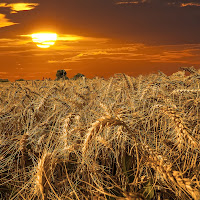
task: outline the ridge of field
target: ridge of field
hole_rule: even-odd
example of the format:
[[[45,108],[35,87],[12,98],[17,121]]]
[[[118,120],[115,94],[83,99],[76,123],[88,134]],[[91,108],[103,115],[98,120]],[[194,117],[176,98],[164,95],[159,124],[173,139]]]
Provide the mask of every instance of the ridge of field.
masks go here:
[[[183,70],[168,76],[161,72],[145,76],[131,77],[125,74],[116,74],[108,80],[101,78],[58,81],[28,81],[8,83],[0,83],[0,199],[7,200],[20,200],[77,199],[111,200],[158,199],[200,199],[200,82],[200,70],[195,70],[188,77]]]

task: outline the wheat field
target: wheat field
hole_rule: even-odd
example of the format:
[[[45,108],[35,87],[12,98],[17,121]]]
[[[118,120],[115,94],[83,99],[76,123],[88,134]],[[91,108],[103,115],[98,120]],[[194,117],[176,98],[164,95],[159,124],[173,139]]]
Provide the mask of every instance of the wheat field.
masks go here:
[[[0,199],[5,200],[74,200],[101,200],[105,199],[112,200],[146,200],[189,199],[200,200],[200,89],[200,70],[196,70],[186,76],[184,71],[179,71],[169,76],[161,72],[144,76],[132,77],[125,74],[116,74],[107,80],[101,78],[58,81],[29,81],[6,83],[0,83]]]

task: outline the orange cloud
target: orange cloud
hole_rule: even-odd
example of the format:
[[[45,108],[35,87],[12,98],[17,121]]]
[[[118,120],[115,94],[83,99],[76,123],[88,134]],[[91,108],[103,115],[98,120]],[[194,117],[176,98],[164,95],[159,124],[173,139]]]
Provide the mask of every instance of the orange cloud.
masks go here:
[[[11,13],[16,13],[21,11],[25,11],[34,9],[34,8],[40,4],[36,3],[14,3],[10,4],[4,3],[0,3],[0,7],[7,7],[11,9]]]
[[[200,60],[198,59],[200,52],[200,47],[198,44],[196,50],[194,45],[189,46],[185,45],[178,45],[166,46],[168,45],[160,46],[149,46],[140,44],[132,45],[130,44],[129,46],[108,48],[96,49],[87,49],[77,52],[73,52],[70,56],[69,54],[63,55],[64,59],[53,60],[49,60],[48,63],[71,63],[80,62],[86,60],[92,60],[103,59],[119,61],[142,61],[154,63],[199,63]]]
[[[174,6],[183,7],[190,7],[188,6],[192,7],[190,6],[195,7],[200,7],[200,3],[192,2],[186,3],[176,2],[172,2],[167,4],[170,6]]]
[[[10,22],[9,19],[8,20],[4,14],[0,14],[0,28],[13,25],[17,24],[18,23]]]
[[[198,6],[199,8],[200,4],[200,3],[194,3],[190,2],[192,3],[181,3],[180,7],[194,6]]]
[[[20,48],[25,46],[23,45],[28,45],[31,41],[26,39],[16,38],[0,38],[0,49],[7,48],[16,47]],[[6,50],[2,51],[5,52],[6,52]]]
[[[0,75],[5,75],[9,73],[6,72],[0,72]]]

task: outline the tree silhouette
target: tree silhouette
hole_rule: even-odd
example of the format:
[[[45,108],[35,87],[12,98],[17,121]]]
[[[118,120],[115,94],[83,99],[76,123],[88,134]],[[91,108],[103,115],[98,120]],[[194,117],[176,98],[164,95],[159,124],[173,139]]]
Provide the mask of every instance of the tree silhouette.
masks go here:
[[[76,80],[79,78],[84,77],[86,76],[80,73],[78,73],[71,79]]]
[[[57,70],[56,77],[58,77],[54,80],[67,80],[70,79],[66,76],[67,74],[65,70]]]
[[[9,82],[9,80],[7,79],[0,79],[0,82]]]
[[[26,81],[23,79],[16,79],[18,80],[14,80],[17,81]]]

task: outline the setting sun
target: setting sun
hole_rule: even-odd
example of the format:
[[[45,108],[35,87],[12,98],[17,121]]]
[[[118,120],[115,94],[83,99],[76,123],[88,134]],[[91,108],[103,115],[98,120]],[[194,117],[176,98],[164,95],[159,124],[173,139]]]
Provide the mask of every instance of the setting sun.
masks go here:
[[[57,39],[57,34],[55,33],[35,33],[31,35],[32,39],[33,42],[37,44],[36,45],[40,48],[48,48],[53,45],[54,45]]]

